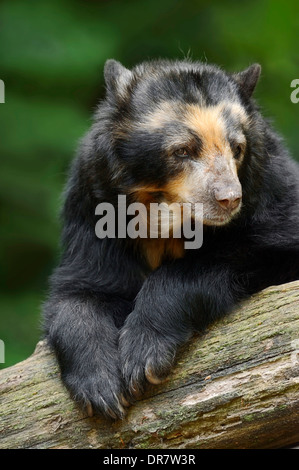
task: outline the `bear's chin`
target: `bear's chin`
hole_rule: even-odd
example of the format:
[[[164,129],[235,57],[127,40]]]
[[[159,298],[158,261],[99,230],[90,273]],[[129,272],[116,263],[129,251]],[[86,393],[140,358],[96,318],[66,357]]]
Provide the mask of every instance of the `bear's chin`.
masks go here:
[[[234,212],[236,213],[227,214],[223,215],[223,214],[218,216],[206,217],[204,216],[202,223],[207,226],[221,226],[228,225],[236,216],[239,212],[239,211]]]
[[[208,219],[203,219],[203,225],[210,226],[222,226],[227,225],[231,222],[232,218],[232,217],[223,218],[218,217],[220,218]]]

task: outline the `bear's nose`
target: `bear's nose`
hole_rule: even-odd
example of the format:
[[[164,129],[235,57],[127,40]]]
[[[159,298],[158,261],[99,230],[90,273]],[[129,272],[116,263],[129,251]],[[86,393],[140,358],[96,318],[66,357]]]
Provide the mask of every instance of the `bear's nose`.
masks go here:
[[[242,196],[240,191],[232,191],[234,190],[228,191],[221,191],[217,190],[219,191],[215,191],[215,197],[217,201],[220,206],[221,207],[226,210],[231,211],[235,210],[239,206],[241,202]]]
[[[233,199],[225,199],[219,200],[217,201],[220,206],[225,209],[231,211],[235,209],[240,205],[241,200],[240,196],[239,198]]]

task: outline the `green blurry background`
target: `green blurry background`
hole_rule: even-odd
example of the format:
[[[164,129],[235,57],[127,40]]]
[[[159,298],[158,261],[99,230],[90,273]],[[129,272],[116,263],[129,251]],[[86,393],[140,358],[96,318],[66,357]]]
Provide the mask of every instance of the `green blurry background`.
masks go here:
[[[299,106],[290,101],[290,82],[299,76],[298,40],[299,12],[298,1],[265,0],[247,1],[191,1],[149,0],[129,1],[3,0],[0,6],[0,77],[6,84],[6,103],[0,105],[1,135],[0,204],[1,234],[0,273],[2,278],[0,296],[0,337],[6,344],[6,367],[25,358],[32,352],[40,334],[39,328],[41,304],[47,289],[47,279],[58,258],[60,196],[69,163],[74,153],[78,140],[90,125],[90,116],[103,92],[103,66],[106,59],[112,57],[121,61],[128,67],[148,58],[182,58],[189,53],[192,58],[219,64],[230,71],[237,71],[259,61],[264,69],[256,94],[266,116],[272,116],[276,128],[283,133],[293,154],[299,156],[299,140],[297,136]]]

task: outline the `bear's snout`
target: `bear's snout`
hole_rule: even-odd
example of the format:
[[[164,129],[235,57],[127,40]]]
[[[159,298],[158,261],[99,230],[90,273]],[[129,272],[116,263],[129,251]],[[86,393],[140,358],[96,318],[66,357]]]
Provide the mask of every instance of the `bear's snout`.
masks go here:
[[[242,191],[241,186],[238,182],[228,185],[222,185],[214,188],[214,196],[218,204],[221,208],[231,212],[235,210],[240,206],[242,199]]]

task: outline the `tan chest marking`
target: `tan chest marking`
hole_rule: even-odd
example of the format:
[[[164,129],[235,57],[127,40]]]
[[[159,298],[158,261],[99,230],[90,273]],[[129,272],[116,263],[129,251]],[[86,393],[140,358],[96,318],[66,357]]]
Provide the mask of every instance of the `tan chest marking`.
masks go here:
[[[184,247],[184,239],[176,239],[172,238],[166,239],[158,238],[160,239],[152,239],[148,238],[146,239],[142,239],[141,241],[146,259],[149,265],[153,270],[157,268],[161,265],[164,260],[169,259],[167,260],[182,258],[185,252]]]

